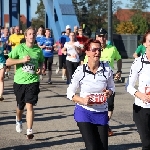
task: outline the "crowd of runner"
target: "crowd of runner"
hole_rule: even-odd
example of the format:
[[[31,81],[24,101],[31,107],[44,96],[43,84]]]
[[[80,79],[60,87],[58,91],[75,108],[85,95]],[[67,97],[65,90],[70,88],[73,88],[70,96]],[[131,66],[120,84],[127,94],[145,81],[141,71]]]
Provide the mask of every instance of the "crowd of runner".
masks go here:
[[[56,71],[56,75],[62,70],[62,80],[65,80],[68,85],[67,92],[67,98],[75,102],[76,103],[74,116],[86,146],[87,150],[108,150],[108,136],[115,135],[108,124],[113,114],[114,109],[115,87],[114,80],[120,80],[122,71],[122,59],[117,49],[107,38],[107,31],[102,28],[96,30],[95,38],[91,39],[89,34],[85,34],[84,28],[75,26],[73,32],[70,25],[66,25],[66,28],[61,33],[60,38],[55,41],[52,35],[52,29],[42,27],[41,25],[37,31],[32,27],[27,28],[23,33],[17,25],[13,28],[1,28],[0,41],[0,101],[4,101],[3,92],[5,88],[4,83],[4,78],[8,77],[9,78],[11,66],[14,66],[14,82],[13,87],[17,102],[16,117],[16,131],[21,134],[22,130],[22,116],[25,106],[27,110],[26,118],[27,122],[27,139],[31,139],[34,137],[32,128],[34,117],[34,111],[33,107],[38,103],[38,95],[40,91],[39,85],[44,76],[48,76],[47,84],[52,84],[52,76],[53,58],[56,51],[58,54],[59,65]],[[134,83],[138,76],[140,77],[142,72],[144,73],[145,69],[139,71],[133,68],[135,64],[140,66],[140,62],[142,62],[141,68],[143,68],[143,63],[149,64],[148,53],[144,53],[148,48],[148,42],[149,33],[146,33],[143,39],[142,44],[136,51],[133,56],[136,58],[132,67],[128,82],[126,88],[128,92],[139,100],[143,100],[145,103],[144,108],[149,108],[149,96],[140,95],[142,91],[134,89]],[[142,117],[143,125],[139,126],[137,119],[135,121],[137,127],[143,144],[143,150],[147,150],[150,149],[150,142],[147,141],[144,143],[146,135],[150,140],[150,134],[147,135],[141,128],[145,125]],[[114,68],[114,61],[117,61],[117,72],[113,72]],[[145,83],[144,86],[149,87],[149,81],[145,80],[141,84]],[[76,95],[77,87],[81,88],[80,95]],[[143,104],[139,106],[137,101],[136,105],[143,109]],[[150,114],[149,109],[145,111]],[[147,70],[150,69],[147,65]],[[145,120],[150,122],[150,119]],[[139,52],[141,55],[139,58]],[[135,111],[140,108],[136,108]],[[147,128],[150,128],[149,124]]]

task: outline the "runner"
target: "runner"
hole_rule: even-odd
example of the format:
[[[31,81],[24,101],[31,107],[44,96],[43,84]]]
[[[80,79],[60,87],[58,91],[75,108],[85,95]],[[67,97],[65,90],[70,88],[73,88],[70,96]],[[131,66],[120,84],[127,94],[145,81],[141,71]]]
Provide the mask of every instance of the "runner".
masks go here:
[[[20,44],[20,40],[24,38],[24,37],[25,36],[20,34],[20,30],[19,26],[16,26],[14,30],[14,34],[10,35],[9,38],[9,45],[11,46],[11,50],[13,50],[15,47],[16,46]],[[16,67],[16,66],[14,66],[14,73],[15,75]]]
[[[66,26],[66,31],[65,35],[61,35],[60,39],[59,40],[59,41],[62,46],[63,49],[65,42],[69,42],[70,40],[69,35],[71,31],[71,26],[69,25]],[[65,80],[66,80],[67,77],[67,81],[66,84],[70,84],[69,83],[68,73],[65,66],[62,71],[63,71],[63,74],[62,79]],[[63,62],[65,62],[66,65],[66,55],[63,54],[62,56]]]
[[[99,61],[101,53],[101,45],[99,41],[94,39],[90,39],[86,42],[85,47],[86,53],[88,57],[88,64],[85,64],[78,67],[75,72],[68,88],[67,89],[67,97],[71,100],[76,103],[75,109],[74,112],[74,118],[81,133],[87,150],[108,150],[108,105],[106,101],[107,97],[109,97],[114,92],[114,88],[113,73],[107,62],[103,62]],[[78,87],[82,88],[81,89],[80,91],[80,95],[79,97],[76,93]]]
[[[36,45],[34,45],[35,37],[36,39],[35,30],[31,27],[25,31],[25,33],[26,43],[23,43],[17,46],[9,53],[9,57],[5,63],[9,66],[16,65],[16,72],[14,78],[14,86],[13,84],[14,92],[16,97],[17,105],[16,129],[17,132],[22,132],[22,116],[24,108],[26,105],[27,112],[26,116],[27,126],[27,139],[31,139],[34,137],[32,128],[33,124],[34,112],[33,108],[37,103],[38,99],[38,95],[40,91],[39,88],[39,74],[41,74],[44,58],[41,49]]]
[[[75,42],[75,33],[73,32],[71,32],[69,36],[70,40],[70,41],[65,43],[63,49],[62,47],[62,52],[65,56],[66,54],[66,65],[69,77],[68,81],[70,84],[72,76],[79,65],[80,60],[79,57],[79,56],[81,52],[81,50],[79,46],[80,46],[79,42]]]
[[[80,56],[80,64],[82,65],[84,62],[85,54],[84,47],[84,43],[89,39],[83,35],[83,30],[84,29],[80,28],[78,30],[78,35],[76,37],[77,41],[80,43],[80,47],[82,52]]]
[[[101,57],[100,60],[103,61],[108,61],[112,69],[114,69],[114,62],[116,59],[117,63],[117,68],[118,70],[114,77],[116,81],[117,80],[120,79],[122,71],[121,72],[122,66],[122,60],[120,55],[118,51],[115,46],[109,45],[106,44],[107,40],[107,31],[105,29],[101,28],[102,29],[98,29],[96,33],[96,39],[99,40],[103,49],[101,53]],[[107,99],[108,105],[108,112],[109,110],[108,115],[110,120],[111,118],[113,113],[114,107],[114,102],[115,92],[114,94],[110,96],[111,97]],[[114,135],[114,134],[110,127],[108,129],[108,135],[110,136]],[[87,59],[88,59],[86,55],[84,63],[85,62],[86,63],[87,63]]]
[[[45,72],[48,68],[48,84],[52,84],[51,80],[52,72],[53,57],[54,47],[53,49],[54,41],[54,40],[51,36],[51,30],[47,28],[45,30],[45,37],[41,37],[40,41],[39,46],[42,50],[43,51],[43,55],[45,59],[44,64],[44,68],[42,72],[43,76],[44,75],[47,73]]]
[[[16,46],[20,44],[20,40],[24,38],[24,35],[20,34],[20,30],[19,26],[16,26],[14,30],[14,34],[11,34],[9,37],[9,45],[12,46],[12,51],[15,47]]]
[[[5,67],[5,63],[6,61],[4,55],[4,41],[3,43],[0,37],[0,101],[3,101],[4,100],[3,96],[4,86],[4,79]]]
[[[8,43],[9,41],[9,32],[8,28],[4,28],[4,33],[2,38],[1,39],[1,40],[4,44],[4,54],[6,61],[8,58],[8,54],[11,50],[11,45],[10,47]],[[5,77],[8,77],[9,79],[10,71],[10,67],[8,66],[6,66]]]
[[[148,31],[144,36],[146,44],[146,53],[137,58],[136,58],[131,67],[130,72],[129,78],[126,86],[127,92],[129,92],[135,99],[135,101],[133,105],[133,119],[135,123],[139,133],[142,144],[142,150],[150,150],[150,77],[149,79],[150,73],[149,75],[150,71],[150,31]],[[135,88],[135,84],[138,78],[139,82],[139,85],[137,89]]]
[[[133,55],[134,58],[137,58],[145,53],[146,49],[146,41],[145,37],[143,37],[142,42],[142,44],[138,46],[138,47]]]

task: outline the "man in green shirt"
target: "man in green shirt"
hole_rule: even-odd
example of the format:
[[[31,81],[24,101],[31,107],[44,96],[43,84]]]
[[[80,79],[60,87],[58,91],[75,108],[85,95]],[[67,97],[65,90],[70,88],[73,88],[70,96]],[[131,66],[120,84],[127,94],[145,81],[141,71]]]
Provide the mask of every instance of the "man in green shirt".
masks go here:
[[[24,108],[26,105],[27,112],[26,116],[27,124],[27,139],[31,139],[34,137],[32,129],[34,114],[33,106],[37,104],[38,99],[38,95],[40,91],[39,86],[39,74],[41,74],[44,58],[41,50],[38,46],[34,44],[36,35],[35,30],[31,27],[25,31],[25,35],[26,43],[22,43],[17,46],[9,53],[9,57],[6,62],[7,66],[17,65],[16,66],[16,70],[14,78],[14,86],[13,84],[14,91],[16,98],[17,104],[17,108],[16,113],[17,111],[16,118],[16,131],[20,133],[21,131],[22,133],[22,116]]]
[[[101,28],[96,31],[96,40],[99,40],[103,49],[101,52],[101,56],[100,60],[103,61],[108,61],[113,71],[114,67],[114,61],[117,61],[117,69],[118,69],[117,73],[116,73],[114,78],[117,80],[120,79],[122,71],[121,72],[122,66],[122,60],[120,55],[116,47],[109,44],[108,46],[107,41],[107,31],[105,29]],[[114,107],[114,100],[115,94],[114,94],[107,99],[108,105],[108,115],[109,119],[111,118],[113,113]],[[114,134],[113,133],[109,127],[108,131],[108,135],[110,136]],[[85,63],[87,63],[87,57],[86,55],[84,62]]]

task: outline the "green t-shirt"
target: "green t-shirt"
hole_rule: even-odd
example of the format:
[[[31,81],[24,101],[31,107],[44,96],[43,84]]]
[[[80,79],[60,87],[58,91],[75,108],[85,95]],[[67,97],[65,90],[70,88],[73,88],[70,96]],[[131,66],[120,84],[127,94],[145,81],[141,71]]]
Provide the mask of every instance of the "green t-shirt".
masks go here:
[[[138,54],[136,55],[141,55],[142,54],[143,56],[144,52],[145,54],[146,48],[145,46],[141,44],[142,45],[139,45],[135,52],[136,53]]]
[[[111,45],[107,45],[105,49],[104,48],[102,52],[101,50],[101,56],[100,60],[103,61],[108,61],[112,69],[114,69],[114,60],[118,61],[119,60],[121,59],[121,56],[118,51],[116,47]],[[86,56],[85,55],[84,63],[87,63],[88,61],[88,57]]]
[[[39,63],[43,63],[44,59],[43,54],[40,48],[36,45],[35,45],[31,48],[27,47],[25,43],[22,43],[14,48],[9,54],[9,58],[16,59],[21,59],[26,56],[30,56],[31,59],[30,62],[28,62],[24,64],[17,64],[16,66],[16,70],[14,78],[14,82],[18,84],[27,84],[37,82],[39,82],[39,75],[36,74],[36,72],[39,66]]]

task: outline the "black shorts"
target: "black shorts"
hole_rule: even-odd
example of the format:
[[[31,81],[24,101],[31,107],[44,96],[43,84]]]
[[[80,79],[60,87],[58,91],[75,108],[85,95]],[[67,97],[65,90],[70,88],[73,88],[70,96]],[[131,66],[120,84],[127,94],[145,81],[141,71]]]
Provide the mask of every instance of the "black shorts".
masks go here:
[[[5,59],[7,60],[9,58],[8,55],[4,55]]]
[[[20,84],[14,83],[13,87],[14,89],[14,93],[16,97],[17,105],[19,109],[19,110],[23,110],[27,102],[28,103],[29,103],[33,105],[36,105],[38,100],[38,95],[40,91],[39,86],[39,82],[34,82],[36,83],[24,84]]]
[[[63,69],[62,68],[66,69],[66,55],[59,55],[59,69]]]
[[[110,96],[107,100],[108,106],[108,111],[113,111],[114,109],[114,102],[115,92],[114,94]]]

